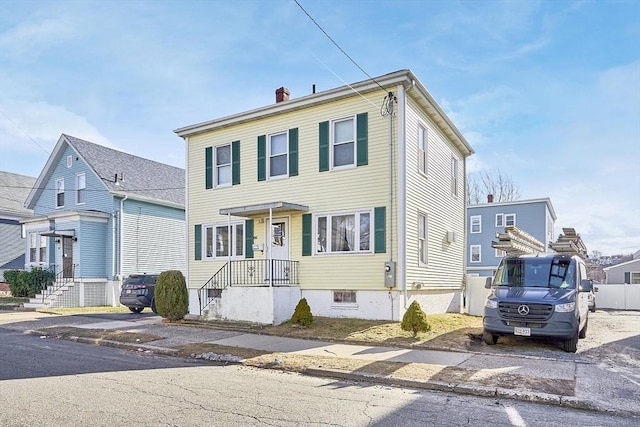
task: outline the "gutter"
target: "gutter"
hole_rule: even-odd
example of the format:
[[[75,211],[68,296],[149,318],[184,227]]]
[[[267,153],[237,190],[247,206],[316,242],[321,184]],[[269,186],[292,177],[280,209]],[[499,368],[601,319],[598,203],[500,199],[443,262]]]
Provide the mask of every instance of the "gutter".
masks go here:
[[[119,232],[120,236],[119,253],[119,273],[118,275],[120,279],[120,286],[121,288],[124,280],[122,271],[123,269],[123,221],[124,217],[123,213],[124,203],[128,196],[126,195],[120,200],[120,217]]]

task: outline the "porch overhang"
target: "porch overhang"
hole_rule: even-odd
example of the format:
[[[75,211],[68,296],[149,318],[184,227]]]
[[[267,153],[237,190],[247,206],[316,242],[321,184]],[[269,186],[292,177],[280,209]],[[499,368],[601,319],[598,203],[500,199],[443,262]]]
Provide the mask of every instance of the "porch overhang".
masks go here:
[[[267,214],[271,212],[295,211],[306,212],[309,210],[308,206],[289,202],[280,201],[274,202],[227,208],[220,209],[219,213],[222,215],[229,215],[246,217],[261,214]]]
[[[41,236],[50,237],[60,238],[63,237],[68,237],[72,238],[75,237],[75,230],[53,230],[49,231],[40,233]]]

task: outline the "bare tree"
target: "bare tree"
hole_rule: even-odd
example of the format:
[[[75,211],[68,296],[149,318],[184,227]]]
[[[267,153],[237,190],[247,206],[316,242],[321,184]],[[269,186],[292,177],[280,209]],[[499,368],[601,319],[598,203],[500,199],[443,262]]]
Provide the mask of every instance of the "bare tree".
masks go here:
[[[521,198],[518,186],[513,181],[511,177],[502,173],[499,169],[494,170],[484,170],[469,174],[467,178],[467,203],[471,205],[475,204],[486,203],[489,195],[493,195],[493,202],[505,202],[518,200]]]

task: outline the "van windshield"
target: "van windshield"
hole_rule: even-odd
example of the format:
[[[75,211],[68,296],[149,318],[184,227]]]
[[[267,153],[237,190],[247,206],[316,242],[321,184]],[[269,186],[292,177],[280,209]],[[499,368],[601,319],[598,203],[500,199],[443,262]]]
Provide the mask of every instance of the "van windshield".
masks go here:
[[[521,287],[538,287],[572,289],[576,288],[576,262],[572,258],[557,256],[556,257],[540,258],[533,257],[529,258],[505,258],[497,270],[494,281],[494,285],[498,286]]]

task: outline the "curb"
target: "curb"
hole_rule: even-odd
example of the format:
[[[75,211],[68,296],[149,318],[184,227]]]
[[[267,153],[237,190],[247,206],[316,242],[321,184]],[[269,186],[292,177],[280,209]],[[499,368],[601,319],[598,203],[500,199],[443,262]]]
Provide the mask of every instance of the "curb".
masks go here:
[[[322,378],[331,378],[339,380],[348,380],[356,382],[367,382],[395,387],[401,387],[453,393],[483,397],[498,398],[537,403],[610,414],[638,417],[640,412],[615,410],[573,397],[555,394],[534,392],[460,383],[456,384],[432,380],[421,381],[405,378],[366,373],[355,373],[338,369],[306,368],[298,373],[305,375]],[[49,338],[60,339],[87,344],[105,346],[139,352],[143,351],[155,354],[177,357],[179,350],[171,348],[101,339],[72,336],[66,337],[57,337],[48,335],[45,331],[35,330],[26,330],[24,334],[38,335]],[[247,365],[242,361],[207,360],[208,362],[217,365],[232,365],[249,366],[260,369],[280,369],[269,365],[258,366]]]

